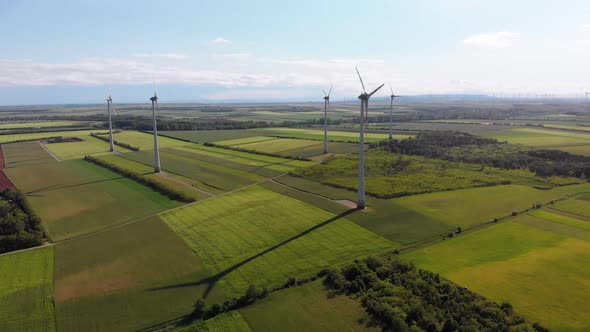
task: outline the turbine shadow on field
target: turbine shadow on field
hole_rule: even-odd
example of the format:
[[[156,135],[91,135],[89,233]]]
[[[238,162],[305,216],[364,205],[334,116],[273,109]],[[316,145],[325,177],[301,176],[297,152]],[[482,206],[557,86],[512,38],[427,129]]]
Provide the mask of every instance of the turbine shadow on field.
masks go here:
[[[149,289],[150,291],[154,291],[179,288],[203,285],[208,285],[207,289],[204,292],[202,297],[207,298],[217,282],[230,273],[250,262],[289,243],[302,237],[337,220],[343,218],[356,211],[356,209],[350,209],[318,224],[269,248],[242,261],[213,276],[194,282],[183,283]]]
[[[58,186],[54,185],[34,190],[31,191],[26,193],[26,195],[33,196],[39,196],[38,194],[40,193],[57,190],[76,187],[98,183],[112,181],[122,179],[126,177],[120,176],[118,177],[93,181],[82,183],[75,184],[64,186]]]

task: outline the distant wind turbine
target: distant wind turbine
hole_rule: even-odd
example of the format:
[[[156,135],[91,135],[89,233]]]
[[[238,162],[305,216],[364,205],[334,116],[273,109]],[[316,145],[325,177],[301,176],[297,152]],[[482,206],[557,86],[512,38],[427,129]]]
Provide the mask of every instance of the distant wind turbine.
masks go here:
[[[389,135],[389,139],[392,140],[393,138],[393,103],[395,98],[398,98],[402,96],[396,95],[394,93],[391,84],[389,84],[390,89],[391,93],[390,98],[391,98],[390,111],[390,118]]]
[[[360,121],[359,164],[359,175],[357,197],[357,209],[362,209],[366,208],[365,187],[365,183],[364,174],[365,170],[364,149],[364,125],[366,121],[365,115],[368,111],[368,106],[369,98],[380,89],[382,88],[384,84],[381,85],[374,90],[370,93],[367,93],[361,76],[357,68],[355,67],[356,70],[363,89],[363,93],[357,97],[361,100],[360,117]]]
[[[328,93],[327,93],[323,90],[322,90],[325,96],[324,97],[325,104],[324,115],[324,149],[323,153],[326,154],[328,153],[328,133],[327,135],[328,127],[328,122],[327,117],[330,101],[330,97],[332,89],[332,85]]]
[[[154,172],[158,174],[161,170],[160,163],[159,148],[157,130],[156,110],[158,107],[158,99],[155,84],[153,81],[154,96],[150,98],[152,105],[153,124],[154,146]]]
[[[585,98],[584,102],[587,103],[587,99],[589,94],[590,94],[589,92],[585,92]]]
[[[112,99],[110,92],[109,95],[106,99],[107,103],[108,120],[109,130],[109,136],[110,152],[114,152],[114,142],[113,138],[112,121],[111,111]]]

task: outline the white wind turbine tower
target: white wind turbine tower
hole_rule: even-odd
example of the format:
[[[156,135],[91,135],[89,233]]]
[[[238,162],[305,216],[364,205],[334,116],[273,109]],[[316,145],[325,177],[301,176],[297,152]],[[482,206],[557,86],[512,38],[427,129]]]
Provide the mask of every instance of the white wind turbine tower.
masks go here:
[[[325,96],[324,97],[325,104],[324,115],[324,149],[323,153],[326,154],[328,153],[328,133],[327,135],[328,127],[327,115],[328,111],[330,102],[329,102],[332,89],[332,85],[328,93],[327,93],[323,90],[322,90]]]
[[[111,110],[112,102],[112,98],[110,94],[109,95],[106,100],[107,102],[108,119],[109,129],[109,136],[110,152],[114,152],[114,142],[113,138],[112,121]]]
[[[159,173],[161,169],[160,164],[159,148],[158,141],[157,131],[156,110],[158,107],[158,99],[155,86],[155,81],[153,85],[154,89],[154,96],[150,98],[152,105],[153,124],[154,146],[154,172]]]
[[[364,161],[364,131],[365,113],[368,112],[368,102],[370,97],[380,89],[382,88],[384,84],[381,85],[374,90],[370,93],[367,93],[361,76],[357,68],[355,67],[361,83],[363,89],[363,93],[358,97],[361,101],[360,123],[359,166],[359,175],[357,197],[357,209],[363,209],[366,207],[365,190],[365,183],[364,174],[365,170]]]
[[[393,103],[395,98],[398,98],[402,96],[398,95],[395,95],[391,86],[391,84],[389,84],[390,89],[391,93],[390,98],[391,98],[390,111],[390,117],[389,136],[389,140],[392,140],[393,138]]]

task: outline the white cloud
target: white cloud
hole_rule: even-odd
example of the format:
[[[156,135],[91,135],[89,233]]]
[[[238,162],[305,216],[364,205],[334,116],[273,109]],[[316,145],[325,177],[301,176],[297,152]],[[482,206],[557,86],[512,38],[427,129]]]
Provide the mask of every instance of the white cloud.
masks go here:
[[[221,37],[217,37],[217,38],[210,41],[211,44],[229,44],[230,42],[231,41]]]
[[[515,39],[520,36],[520,33],[506,31],[497,32],[480,34],[470,36],[464,39],[463,43],[467,45],[483,46],[496,47],[506,47],[511,46]]]
[[[133,57],[148,58],[159,58],[168,59],[181,60],[190,58],[190,56],[185,54],[173,53],[137,53],[132,55]]]
[[[590,24],[582,24],[581,28],[584,33],[590,33]]]
[[[249,54],[245,53],[227,53],[225,54],[213,54],[212,56],[216,58],[220,58],[231,59],[235,60],[244,59],[249,57]]]

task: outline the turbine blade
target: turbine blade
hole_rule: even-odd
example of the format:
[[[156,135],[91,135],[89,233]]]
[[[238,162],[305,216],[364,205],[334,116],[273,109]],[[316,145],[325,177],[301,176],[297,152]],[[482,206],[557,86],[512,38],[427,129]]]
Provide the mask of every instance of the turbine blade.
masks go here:
[[[154,96],[158,97],[157,96],[156,88],[155,79],[152,79],[154,94]]]
[[[331,85],[327,96],[330,97],[333,86]]]
[[[326,91],[322,89],[323,92],[325,96],[327,96],[329,95],[325,92]]]
[[[382,84],[370,93],[369,92],[368,97],[370,97],[384,86],[384,84]]]
[[[390,87],[391,95],[395,95],[394,94],[392,87],[390,83],[388,83],[389,87]]]
[[[360,74],[360,72],[359,72],[357,67],[355,67],[357,73],[361,83],[363,90],[364,93],[366,93],[366,91],[362,78]]]

